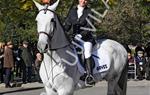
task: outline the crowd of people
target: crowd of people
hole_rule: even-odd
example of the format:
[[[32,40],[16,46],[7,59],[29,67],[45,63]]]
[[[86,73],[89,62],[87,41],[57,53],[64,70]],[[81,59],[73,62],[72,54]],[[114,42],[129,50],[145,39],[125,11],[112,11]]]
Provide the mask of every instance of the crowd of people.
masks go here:
[[[138,43],[135,48],[134,50],[134,54],[129,47],[127,48],[128,56],[129,70],[133,69],[131,70],[135,72],[133,73],[129,73],[128,76],[130,78],[135,78],[139,80],[144,80],[142,79],[150,80],[150,42],[145,46],[141,45],[143,44]]]
[[[0,43],[0,83],[5,83],[5,87],[8,88],[13,87],[9,84],[17,77],[17,78],[21,78],[22,83],[24,84],[29,83],[34,81],[41,82],[41,80],[39,74],[39,70],[42,59],[42,56],[35,47],[37,46],[32,46],[32,49],[31,46],[28,41],[23,41],[19,46],[15,46],[11,41],[9,41],[5,44],[6,43]],[[136,75],[128,73],[128,78],[135,78],[135,77],[140,80],[147,79],[145,80],[150,80],[150,41],[145,47],[138,43],[134,50],[134,54],[132,51],[128,46],[126,48],[128,53],[128,57],[129,69],[135,69],[136,71]],[[136,66],[136,70],[135,68],[130,68],[131,65]]]
[[[13,82],[15,78],[21,78],[22,83],[24,84],[29,83],[35,81],[41,82],[41,80],[39,76],[39,70],[40,64],[42,60],[42,56],[34,46],[31,49],[31,46],[28,41],[23,41],[19,46],[15,45],[10,41],[9,40],[6,44],[4,43],[0,43],[0,83],[5,83],[5,87],[7,88],[11,88],[13,86],[9,83]]]

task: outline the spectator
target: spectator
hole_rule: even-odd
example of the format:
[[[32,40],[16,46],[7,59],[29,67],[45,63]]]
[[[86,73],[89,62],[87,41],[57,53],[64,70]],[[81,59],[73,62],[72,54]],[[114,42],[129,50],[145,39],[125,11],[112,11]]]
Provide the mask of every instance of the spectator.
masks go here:
[[[131,53],[128,53],[128,66],[129,64],[128,69],[130,71],[134,71],[135,70],[134,66],[135,66],[134,58]],[[135,75],[134,73],[128,73],[128,77],[130,80],[130,78],[134,79]]]
[[[21,77],[21,60],[22,62],[21,57],[21,51],[19,47],[17,45],[14,49],[14,54],[15,64],[16,68],[15,69],[16,73],[16,77]]]
[[[140,51],[141,51],[145,52],[143,47],[141,43],[138,43],[135,49],[135,56],[137,56],[137,52]]]
[[[147,59],[146,70],[146,80],[150,80],[150,42],[149,42],[146,47],[145,50],[146,55]]]
[[[4,56],[4,63],[5,77],[5,86],[6,88],[10,88],[11,87],[10,83],[11,77],[11,72],[13,71],[14,67],[14,63],[13,54],[13,50],[12,52],[13,45],[11,41],[9,41],[8,43],[7,41],[7,46],[5,47]]]
[[[21,49],[21,57],[23,61],[22,67],[24,68],[22,68],[23,72],[23,80],[22,78],[23,82],[23,83],[30,82],[31,82],[32,70],[33,57],[30,50],[29,49],[28,44],[30,44],[26,41],[23,41],[23,47]]]
[[[148,42],[145,49],[146,55],[148,57],[150,57],[150,42]]]
[[[135,76],[134,71],[135,70],[134,65],[135,67],[134,57],[132,55],[131,50],[127,44],[123,44],[128,54],[128,79],[132,78],[133,80]]]
[[[0,43],[0,83],[3,83],[3,66],[4,54],[4,43]]]
[[[137,57],[136,55],[135,59],[137,70],[137,77],[139,80],[143,80],[143,79],[145,76],[146,60],[144,56],[144,52],[142,51],[138,51],[137,53]]]
[[[42,55],[39,53],[36,54],[35,66],[36,74],[36,78],[38,82],[41,82],[41,79],[39,75],[40,66],[42,61]]]

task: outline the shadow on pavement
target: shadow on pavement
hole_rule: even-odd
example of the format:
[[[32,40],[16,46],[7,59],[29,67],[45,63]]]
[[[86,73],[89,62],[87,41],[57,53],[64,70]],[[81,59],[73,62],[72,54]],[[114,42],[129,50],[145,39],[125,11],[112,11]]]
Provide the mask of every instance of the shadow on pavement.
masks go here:
[[[16,92],[20,92],[33,90],[42,89],[44,87],[37,87],[33,88],[23,88],[11,91],[9,91],[1,92],[0,95],[11,93]]]

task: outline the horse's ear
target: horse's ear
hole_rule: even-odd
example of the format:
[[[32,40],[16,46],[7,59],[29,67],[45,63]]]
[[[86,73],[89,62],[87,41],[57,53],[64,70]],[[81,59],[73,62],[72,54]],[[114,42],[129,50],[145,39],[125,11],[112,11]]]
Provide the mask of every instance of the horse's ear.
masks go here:
[[[55,11],[58,5],[60,0],[57,0],[54,4],[48,7],[48,9],[53,10],[51,11]]]
[[[33,1],[38,9],[39,10],[44,9],[44,6],[40,5],[39,3],[34,0]]]

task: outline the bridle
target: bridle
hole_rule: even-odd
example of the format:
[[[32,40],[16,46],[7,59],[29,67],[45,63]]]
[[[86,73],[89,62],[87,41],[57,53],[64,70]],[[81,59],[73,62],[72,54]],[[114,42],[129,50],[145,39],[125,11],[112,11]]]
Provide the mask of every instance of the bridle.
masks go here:
[[[47,36],[49,41],[51,41],[52,38],[54,34],[56,27],[56,25],[54,24],[54,28],[52,32],[50,34],[44,31],[42,31],[38,32],[38,36],[41,34],[43,34]],[[49,53],[50,52],[44,52],[52,59],[51,62],[53,59],[54,62],[58,64],[58,63],[53,57],[51,53],[53,52]],[[46,73],[47,79],[49,80],[50,79],[48,73],[47,69],[46,68],[46,64],[44,60],[43,59],[44,66]],[[45,9],[43,9],[38,12],[44,11],[44,13],[45,15],[47,11],[49,11],[55,14],[55,12],[47,8]],[[51,87],[54,92],[58,92],[57,91],[55,87],[52,87],[54,86],[49,83],[50,88]],[[52,75],[53,73],[53,69],[56,65],[52,67]],[[52,83],[54,81],[55,77],[52,79]],[[56,23],[56,22],[54,19],[53,22]],[[51,22],[52,22],[52,21],[51,20]]]
[[[46,31],[40,31],[39,30],[38,35],[43,34],[47,36],[50,42],[54,34],[56,28],[57,31],[57,28],[56,21],[58,25],[57,17],[55,20],[55,18],[51,20],[51,22],[54,22],[54,27],[52,31],[48,31],[51,33],[47,33]],[[53,56],[53,52],[49,51],[50,52],[43,52],[46,54],[51,58],[51,61],[57,63],[55,64],[60,64],[60,63],[56,61],[56,60]],[[51,79],[50,78],[48,74],[48,71],[46,67],[46,63],[43,59],[44,67],[46,72],[47,80]],[[48,85],[52,88],[54,92],[57,92],[57,88],[54,86],[53,88],[53,85],[48,82]],[[43,9],[38,12],[43,11],[44,11],[45,15],[47,10],[48,11],[49,11],[55,14],[56,13],[49,9]],[[55,76],[55,77],[52,77],[52,81],[53,83],[54,81],[54,80],[59,74],[60,76],[62,72],[56,75]],[[51,63],[52,67],[51,65],[52,68],[51,73],[52,71],[52,76],[53,76],[53,70],[56,65],[53,66]],[[78,63],[76,62],[77,60],[73,63]],[[77,59],[76,57],[75,59]]]
[[[45,34],[48,38],[50,42],[54,34],[54,31],[56,27],[56,25],[54,23],[54,28],[52,32],[50,33],[52,34],[49,34],[43,31],[39,32],[38,31],[38,36],[41,34]],[[44,13],[45,15],[47,11],[49,11],[55,14],[55,12],[51,10],[46,7],[46,9],[42,9],[38,12],[44,11]],[[57,22],[53,19],[51,20],[55,23],[56,23]]]
[[[38,32],[38,36],[41,34],[45,34],[48,38],[50,42],[52,38],[52,36],[51,35],[45,32],[41,31],[42,32]]]

